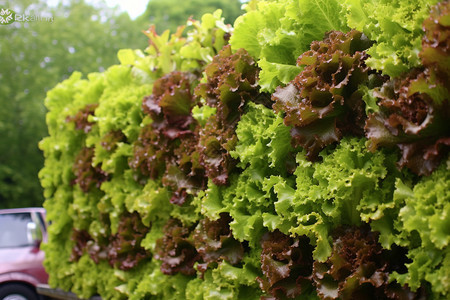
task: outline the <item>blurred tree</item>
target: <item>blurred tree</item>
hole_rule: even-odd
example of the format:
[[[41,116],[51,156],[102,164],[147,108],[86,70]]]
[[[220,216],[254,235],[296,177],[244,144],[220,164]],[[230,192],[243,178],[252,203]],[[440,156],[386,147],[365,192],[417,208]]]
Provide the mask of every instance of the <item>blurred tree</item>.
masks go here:
[[[130,19],[127,13],[119,14],[117,10],[109,8],[100,2],[94,7],[81,0],[66,1],[56,7],[49,7],[44,0],[24,0],[4,1],[0,0],[0,8],[9,8],[19,15],[42,16],[43,20],[31,22],[15,22],[9,25],[0,25],[0,204],[0,208],[32,206],[40,206],[44,200],[37,174],[43,165],[43,158],[37,144],[47,133],[45,121],[45,109],[43,102],[47,90],[69,76],[75,70],[87,73],[97,71],[101,71],[118,62],[116,52],[122,48],[146,48],[147,38],[140,32],[145,28]],[[53,17],[53,22],[46,21],[45,17]]]
[[[241,9],[242,1],[238,0],[188,0],[184,1],[174,0],[150,0],[145,13],[138,18],[137,21],[146,25],[155,24],[157,33],[161,33],[168,28],[171,32],[175,32],[178,26],[186,24],[187,19],[192,16],[195,20],[200,20],[201,16],[206,13],[211,13],[218,9],[222,9],[222,15],[225,19],[225,23],[232,24],[237,17],[243,13]]]

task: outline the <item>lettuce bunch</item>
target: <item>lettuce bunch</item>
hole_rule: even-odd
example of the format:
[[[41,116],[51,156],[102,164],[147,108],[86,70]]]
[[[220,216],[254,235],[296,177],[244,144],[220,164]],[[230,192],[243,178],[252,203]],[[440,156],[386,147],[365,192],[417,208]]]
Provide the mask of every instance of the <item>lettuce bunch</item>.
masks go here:
[[[348,27],[361,31],[368,36],[369,39],[377,42],[367,51],[370,56],[367,63],[371,68],[379,70],[392,77],[396,77],[412,68],[420,66],[419,52],[421,51],[421,46],[423,34],[422,25],[424,21],[429,15],[431,7],[440,1],[436,0],[425,0],[413,1],[397,0],[393,1],[387,0],[344,0],[341,13],[346,17]]]
[[[429,18],[424,21],[423,26],[425,33],[422,39],[422,49],[419,55],[422,61],[422,65],[386,83],[379,89],[374,90],[373,95],[378,98],[379,111],[370,115],[366,125],[367,136],[371,139],[371,149],[380,146],[398,146],[402,152],[402,156],[399,162],[400,166],[406,166],[419,175],[430,175],[439,165],[442,159],[446,157],[450,147],[450,126],[448,122],[450,115],[450,90],[449,85],[450,79],[449,75],[450,65],[447,57],[449,53],[449,44],[448,37],[450,28],[442,25],[444,19],[450,17],[450,5],[446,2],[442,2],[433,9]]]
[[[323,41],[315,41],[311,43],[311,49],[298,57],[297,65],[303,67],[303,71],[289,84],[285,87],[279,87],[272,97],[275,102],[274,107],[275,111],[285,112],[284,123],[289,126],[293,126],[291,133],[294,145],[299,146],[307,150],[309,159],[314,160],[320,151],[328,145],[339,141],[345,133],[362,137],[365,118],[364,100],[358,86],[367,83],[370,71],[365,62],[367,56],[364,51],[372,44],[360,31],[350,31],[346,34],[336,31],[332,31],[327,33]]]
[[[257,0],[247,3],[247,12],[232,26],[224,25],[219,11],[203,16],[201,21],[190,20],[176,32],[157,35],[153,26],[146,33],[150,45],[145,51],[125,49],[117,54],[121,63],[101,73],[92,73],[85,79],[77,72],[49,92],[46,99],[49,134],[40,144],[46,159],[40,178],[44,189],[49,226],[49,241],[43,246],[46,253],[45,266],[50,275],[50,285],[73,292],[86,299],[97,293],[106,299],[441,299],[450,298],[450,177],[449,2],[396,0],[328,0]]]
[[[340,9],[339,1],[280,0],[272,1],[258,1],[253,10],[251,6],[248,12],[236,20],[234,33],[230,41],[233,49],[245,48],[253,56],[257,58],[258,65],[261,67],[260,84],[262,91],[272,92],[281,84],[286,84],[298,74],[300,68],[296,66],[296,61],[299,55],[308,50],[311,42],[315,40],[322,40],[326,31],[337,30],[346,31],[348,28],[342,14],[339,13]]]
[[[257,87],[257,77],[259,70],[256,66],[254,61],[244,49],[240,49],[236,53],[232,53],[230,45],[224,47],[208,66],[205,68],[206,82],[200,84],[196,87],[195,92],[196,96],[202,100],[207,106],[216,109],[216,113],[209,118],[200,132],[199,146],[200,156],[200,163],[205,169],[208,176],[215,184],[224,185],[228,183],[228,178],[236,163],[230,155],[230,151],[234,150],[236,139],[235,128],[243,113],[246,102],[257,99],[259,93]]]

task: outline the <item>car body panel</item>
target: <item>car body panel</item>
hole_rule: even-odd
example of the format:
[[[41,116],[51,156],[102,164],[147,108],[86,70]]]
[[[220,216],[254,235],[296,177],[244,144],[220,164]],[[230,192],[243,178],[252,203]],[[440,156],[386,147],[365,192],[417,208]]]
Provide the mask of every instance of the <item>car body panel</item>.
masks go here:
[[[34,243],[36,244],[17,247],[0,248],[0,284],[11,282],[21,282],[26,283],[35,287],[39,284],[45,284],[48,280],[48,275],[43,267],[44,253],[40,248],[40,243]],[[29,213],[34,215],[33,219],[39,218],[39,226],[41,227],[42,235],[42,240],[44,243],[47,239],[46,228],[46,224],[41,222],[45,219],[45,210],[42,208],[22,208],[18,209],[0,209],[0,215],[7,214],[18,214]]]

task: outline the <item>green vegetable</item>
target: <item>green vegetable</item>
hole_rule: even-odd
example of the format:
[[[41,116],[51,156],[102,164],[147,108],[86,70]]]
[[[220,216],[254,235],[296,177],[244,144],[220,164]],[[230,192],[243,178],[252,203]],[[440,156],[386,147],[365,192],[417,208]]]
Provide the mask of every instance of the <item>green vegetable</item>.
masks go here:
[[[341,8],[339,2],[334,0],[317,0],[313,1],[305,0],[277,0],[275,1],[258,1],[256,10],[250,11],[237,19],[235,23],[235,29],[230,41],[233,50],[244,48],[256,59],[259,66],[262,70],[260,76],[260,84],[262,91],[272,92],[281,84],[286,84],[294,78],[301,69],[295,65],[299,55],[309,49],[310,43],[314,40],[321,40],[326,32],[332,30],[339,30],[346,31],[348,28],[345,23],[343,16],[340,12]]]
[[[251,100],[255,101],[259,95],[257,88],[257,76],[259,71],[254,61],[244,49],[240,49],[233,54],[229,45],[223,48],[213,59],[213,60],[205,69],[206,82],[200,83],[195,89],[196,96],[206,103],[209,107],[216,108],[216,114],[210,116],[199,133],[199,141],[200,163],[205,169],[206,174],[215,184],[222,185],[227,184],[229,175],[233,170],[236,163],[228,153],[234,149],[236,141],[235,128],[240,118],[244,111],[245,104]]]
[[[307,235],[315,246],[314,258],[321,262],[331,254],[331,242],[328,237],[330,233],[338,224],[349,225],[358,225],[383,216],[385,210],[389,207],[394,189],[395,178],[400,175],[395,169],[395,154],[387,155],[382,152],[371,153],[367,151],[364,139],[354,139],[344,138],[335,149],[326,149],[321,154],[323,161],[315,163],[308,162],[303,151],[297,155],[297,162],[298,166],[294,174],[296,178],[296,187],[287,185],[281,180],[273,186],[279,200],[274,204],[279,219],[285,222],[289,221],[291,225],[289,232],[299,235]]]
[[[285,87],[278,87],[272,98],[275,102],[273,108],[278,112],[285,112],[284,123],[289,126],[293,126],[291,133],[294,145],[303,147],[307,151],[307,155],[310,160],[316,160],[319,152],[327,146],[340,140],[343,135],[350,134],[354,136],[362,136],[365,118],[364,109],[364,104],[359,86],[368,82],[368,76],[371,71],[365,64],[367,57],[364,51],[372,44],[361,32],[351,31],[346,34],[336,31],[327,32],[323,41],[315,41],[311,43],[311,49],[298,57],[297,64],[305,68]]]
[[[202,17],[202,22],[191,20],[174,34],[157,35],[153,28],[148,29],[149,46],[145,51],[125,49],[118,53],[121,64],[83,79],[78,72],[49,91],[46,99],[49,134],[40,144],[46,159],[40,178],[44,189],[49,226],[45,260],[50,286],[72,291],[84,299],[99,293],[105,299],[441,299],[450,298],[450,241],[449,84],[449,1],[445,1],[431,9],[429,1],[337,0],[255,0],[248,3],[248,11],[235,22],[235,30],[223,24],[219,11]]]
[[[366,227],[357,228],[353,227],[339,228],[333,233],[333,252],[326,262],[314,262],[313,271],[313,278],[319,295],[321,299],[351,299],[360,298],[367,299],[372,298],[376,299],[399,298],[417,299],[421,297],[426,293],[424,288],[415,293],[411,291],[407,285],[402,286],[397,283],[389,281],[389,273],[393,270],[403,272],[404,264],[407,259],[404,253],[404,249],[398,248],[389,251],[382,249],[381,245],[377,242],[377,234],[372,232]]]
[[[434,296],[446,298],[450,295],[450,288],[449,283],[450,275],[448,267],[449,263],[450,225],[448,216],[450,212],[450,173],[447,165],[443,164],[430,176],[422,179],[412,188],[403,183],[398,183],[394,197],[396,198],[399,220],[390,220],[395,231],[391,232],[391,237],[398,244],[410,248],[408,256],[412,261],[407,264],[408,272],[404,274],[395,273],[392,277],[402,284],[407,284],[414,290],[420,286],[422,281],[430,282]]]
[[[437,3],[439,0],[421,0],[417,1],[407,0],[345,0],[343,3],[342,15],[346,16],[347,24],[350,28],[357,29],[367,35],[369,39],[377,42],[367,51],[370,56],[367,62],[368,66],[381,71],[385,74],[395,78],[411,68],[419,66],[420,62],[418,54],[421,49],[421,42],[423,34],[422,27],[423,21],[428,17],[431,6]]]
[[[300,296],[307,299],[312,299],[316,298],[311,279],[313,268],[312,248],[307,237],[293,238],[285,235],[278,231],[267,233],[262,237],[261,244],[262,244],[261,267],[264,277],[258,279],[261,285],[262,289],[269,293],[274,297],[279,298],[295,298]]]
[[[449,47],[444,41],[450,32],[450,26],[442,24],[446,18],[450,17],[450,5],[447,1],[434,8],[430,16],[424,23],[425,35],[422,40],[423,48],[420,54],[423,67],[414,69],[398,78],[384,84],[382,88],[373,90],[373,95],[379,99],[379,110],[370,115],[366,123],[366,136],[371,139],[371,148],[375,149],[378,145],[387,146],[398,146],[402,152],[402,157],[399,163],[402,167],[407,167],[417,174],[422,175],[430,175],[432,171],[438,167],[440,163],[446,156],[450,147],[450,125],[447,121],[450,117],[450,90],[448,84],[450,82]]]

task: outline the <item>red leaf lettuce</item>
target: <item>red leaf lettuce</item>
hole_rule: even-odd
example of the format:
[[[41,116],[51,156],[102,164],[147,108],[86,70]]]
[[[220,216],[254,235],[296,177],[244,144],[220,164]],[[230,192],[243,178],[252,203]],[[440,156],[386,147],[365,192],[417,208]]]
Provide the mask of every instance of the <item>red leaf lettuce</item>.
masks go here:
[[[194,232],[194,243],[196,248],[202,259],[203,263],[198,264],[197,268],[204,273],[210,264],[221,262],[223,259],[230,264],[235,265],[242,261],[244,254],[244,245],[235,239],[232,234],[229,224],[232,220],[229,214],[221,212],[219,220],[212,221],[208,219],[204,219],[200,221]]]
[[[228,184],[228,178],[229,174],[236,164],[236,161],[230,156],[229,152],[233,150],[236,144],[236,138],[235,129],[239,120],[244,112],[245,103],[250,100],[254,100],[258,101],[261,97],[258,91],[257,76],[259,71],[254,61],[244,49],[237,50],[236,53],[232,53],[230,46],[225,46],[213,59],[213,61],[206,67],[205,71],[207,82],[199,84],[194,91],[197,97],[204,99],[206,104],[217,109],[216,115],[211,116],[207,121],[206,125],[200,132],[199,150],[200,154],[200,163],[204,166],[207,175],[215,184],[222,185]]]
[[[311,277],[313,269],[313,259],[312,254],[313,248],[309,243],[309,238],[303,236],[294,238],[284,234],[277,230],[264,234],[261,240],[262,251],[261,258],[261,266],[264,277],[258,279],[261,288],[266,292],[270,294],[276,299],[283,299],[287,298],[292,299],[310,293],[312,289]]]
[[[161,273],[168,275],[172,275],[179,273],[186,275],[195,275],[197,271],[193,268],[195,263],[200,260],[200,256],[195,247],[192,238],[192,229],[186,227],[177,219],[170,219],[164,227],[164,237],[157,240],[154,255],[154,257],[162,262],[161,267]]]
[[[366,136],[371,139],[371,151],[380,146],[398,146],[402,154],[399,164],[402,167],[407,167],[417,174],[422,175],[428,175],[437,168],[443,158],[445,158],[450,148],[450,58],[449,54],[450,44],[449,38],[450,30],[448,19],[450,15],[449,2],[445,1],[433,8],[430,18],[426,19],[423,24],[425,34],[422,40],[422,50],[419,55],[422,60],[423,67],[414,69],[398,78],[384,84],[382,88],[375,90],[374,94],[379,100],[380,111],[370,115],[366,123]]]
[[[359,85],[367,82],[370,71],[365,62],[368,56],[364,52],[372,43],[360,32],[353,30],[345,34],[338,31],[327,32],[323,41],[314,41],[311,45],[311,50],[304,53],[297,59],[297,64],[304,67],[303,71],[287,86],[278,88],[271,98],[276,102],[273,107],[276,112],[285,112],[284,122],[288,126],[293,126],[291,132],[293,146],[301,146],[307,150],[307,157],[311,160],[317,159],[318,154],[324,147],[340,140],[344,134],[363,135],[363,130],[365,118],[363,95],[359,89]]]
[[[73,182],[74,184],[78,184],[82,191],[86,193],[93,187],[99,188],[103,181],[107,181],[109,178],[108,174],[102,170],[100,166],[93,166],[93,160],[95,153],[94,154],[94,148],[83,147],[75,159],[75,162],[72,169],[76,177]]]
[[[314,261],[312,276],[316,286],[318,295],[323,299],[424,299],[423,290],[420,290],[416,293],[411,292],[407,286],[403,287],[394,282],[389,283],[389,274],[395,271],[402,273],[406,272],[405,263],[408,261],[405,255],[406,251],[402,248],[398,247],[391,250],[384,250],[378,242],[378,235],[370,230],[368,227],[349,227],[345,228],[338,228],[333,235],[333,250],[331,255],[326,262]]]

